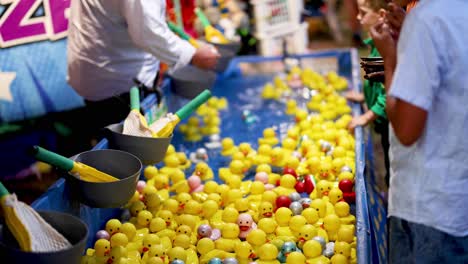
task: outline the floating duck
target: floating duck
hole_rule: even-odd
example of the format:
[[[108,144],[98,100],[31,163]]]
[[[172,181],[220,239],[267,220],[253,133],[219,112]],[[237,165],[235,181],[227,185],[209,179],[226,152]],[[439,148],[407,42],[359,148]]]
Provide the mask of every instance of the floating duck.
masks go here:
[[[176,260],[183,261],[183,263],[186,263],[187,259],[187,254],[185,250],[181,247],[174,247],[170,249],[169,249],[167,254],[169,259],[169,263],[171,263]]]
[[[157,245],[160,245],[160,237],[155,234],[147,234],[144,238],[142,242],[142,252],[144,253],[148,252],[151,248]]]
[[[230,156],[239,150],[237,148],[234,144],[234,140],[233,142],[232,138],[226,137],[228,138],[224,138],[221,142],[222,147],[221,151],[221,155],[224,156]]]
[[[332,264],[348,264],[349,262],[347,257],[341,254],[337,254],[335,253],[331,258],[330,260]]]
[[[297,240],[300,236],[300,232],[303,226],[307,225],[307,221],[305,217],[301,215],[295,215],[290,219],[289,224],[290,229],[295,237],[296,239],[293,241],[297,241]]]
[[[128,257],[128,253],[126,248],[122,246],[116,246],[111,248],[110,256],[107,262],[109,264],[126,264],[131,263],[131,262]]]
[[[261,203],[258,210],[258,220],[260,220],[264,218],[272,218],[274,215],[273,211],[273,207],[272,203],[264,201],[265,202],[261,202]]]
[[[295,151],[297,144],[297,142],[293,139],[288,137],[283,140],[281,146],[283,150],[284,156],[286,157],[291,156],[294,151]]]
[[[297,182],[295,177],[291,175],[287,174],[285,175],[283,175],[280,180],[280,186],[274,189],[274,190],[279,196],[281,195],[288,196],[292,193],[296,192],[295,187],[296,182]]]
[[[275,239],[276,237],[275,230],[276,232],[277,225],[276,221],[272,218],[263,218],[258,221],[258,223],[257,228],[263,230],[266,234],[267,242],[269,242]]]
[[[204,186],[201,181],[200,177],[199,177],[195,175],[191,175],[187,180],[188,184],[190,188],[190,193],[197,192],[203,192]]]
[[[81,264],[89,264],[93,263],[98,264],[105,264],[107,260],[109,257],[110,249],[111,249],[109,240],[104,239],[100,239],[96,241],[94,245],[94,249],[88,249],[85,256],[83,256],[81,260]]]
[[[281,263],[286,263],[286,259],[289,255],[290,253],[299,251],[300,252],[296,246],[296,244],[291,242],[285,242],[282,246],[277,258]]]
[[[128,239],[126,235],[122,233],[117,233],[113,235],[112,235],[110,239],[110,242],[111,248],[120,246],[125,247],[128,245]]]
[[[326,231],[328,236],[328,240],[333,241],[335,241],[337,238],[337,234],[341,225],[340,219],[337,215],[333,214],[329,215],[327,215],[323,220],[323,227],[325,231]]]
[[[194,247],[189,236],[185,234],[177,234],[174,238],[172,242],[173,247],[181,247],[185,250],[187,250]]]
[[[183,152],[177,152],[176,154],[179,160],[179,168],[183,170],[185,170],[191,167],[191,162],[187,157],[187,155]]]
[[[316,226],[316,224],[319,220],[319,215],[317,210],[315,209],[317,208],[307,208],[303,210],[301,214],[303,216],[306,218],[308,224]]]
[[[259,259],[256,262],[259,264],[280,264],[280,263],[277,259],[278,254],[278,250],[277,247],[272,244],[263,244],[258,250],[258,255]]]
[[[206,148],[211,149],[216,149],[221,148],[221,140],[219,134],[209,135],[209,142],[207,142],[204,144]]]
[[[158,174],[158,169],[154,166],[150,166],[152,165],[145,167],[144,172],[145,173],[143,173],[146,180],[150,180],[155,176]]]
[[[246,240],[252,246],[254,250],[254,252],[258,253],[259,248],[266,243],[267,243],[267,239],[266,234],[263,230],[259,229],[254,229],[247,235]]]
[[[158,237],[162,238],[164,237],[168,237],[172,240],[175,236],[176,234],[174,230],[170,229],[167,228],[167,224],[165,220],[160,217],[156,217],[151,220],[149,227],[149,232],[154,233],[159,236]]]
[[[350,212],[350,208],[349,204],[343,201],[342,201],[335,203],[335,211],[336,215],[340,218],[340,221],[342,225],[355,225],[356,221],[356,220],[355,216],[351,215]]]
[[[175,199],[170,198],[165,200],[164,200],[162,209],[164,210],[168,210],[169,211],[173,214],[175,214],[179,211],[180,207],[179,206],[179,202]]]
[[[202,181],[212,180],[214,176],[213,172],[206,162],[199,162],[195,167],[195,169],[193,174],[201,178]]]
[[[272,205],[276,205],[276,200],[278,196],[274,191],[265,191],[262,196],[262,201],[270,202]]]
[[[142,263],[150,264],[149,263],[151,262],[149,260],[152,258],[156,258],[162,261],[159,263],[163,263],[167,264],[168,262],[168,258],[166,258],[167,250],[163,245],[159,244],[160,245],[153,245],[149,250],[149,251],[144,254],[142,259]]]
[[[263,138],[259,138],[258,141],[259,145],[263,145],[264,144],[272,146],[272,147],[278,144],[279,142],[279,141],[273,128],[267,128],[263,130]]]
[[[204,125],[205,126],[201,127],[201,131],[203,135],[210,135],[219,134],[220,132],[220,128],[221,120],[217,113],[214,115],[205,116],[203,119]]]
[[[247,236],[252,230],[257,228],[257,226],[254,221],[251,215],[246,213],[243,213],[238,216],[237,223],[240,229],[239,238],[245,240]]]
[[[303,246],[306,241],[310,240],[314,237],[317,236],[317,230],[313,225],[307,224],[303,226],[302,226],[300,230],[298,235],[297,246],[301,249],[303,249]]]
[[[285,111],[287,115],[294,115],[298,109],[297,106],[297,102],[293,99],[289,99],[286,103],[286,111]]]
[[[189,225],[181,224],[180,224],[176,230],[176,234],[181,235],[186,235],[190,238],[190,242],[193,246],[196,242],[197,240],[197,236],[193,231],[192,233],[192,229]]]
[[[300,252],[299,252],[295,251],[297,252],[292,252],[287,256],[286,260],[286,264],[305,264],[306,262],[306,257]]]
[[[276,235],[278,236],[287,237],[291,237],[293,241],[295,238],[289,226],[289,222],[293,215],[292,211],[288,208],[282,207],[275,212],[275,219],[278,225],[277,229],[276,230]]]
[[[333,188],[328,192],[329,201],[332,205],[336,205],[336,203],[344,201],[343,198],[343,192],[338,188]]]
[[[275,88],[272,83],[267,83],[264,87],[261,93],[261,98],[269,100],[267,99],[275,100],[279,99],[281,96],[281,92],[276,89]]]
[[[196,164],[202,162],[207,162],[209,159],[207,151],[205,148],[196,148],[198,149],[194,152],[190,153],[190,160],[194,163]]]
[[[201,215],[202,219],[208,221],[218,212],[219,208],[219,203],[216,201],[209,199],[202,203],[202,211],[200,215]],[[220,195],[214,194],[215,195],[219,196]]]
[[[264,144],[259,146],[257,153],[253,159],[253,163],[258,165],[259,164],[267,164],[271,162],[271,158],[270,156],[272,148],[271,146],[267,144]]]
[[[228,252],[234,252],[234,247],[236,243],[240,242],[239,237],[240,230],[238,225],[233,223],[226,223],[223,227],[221,232],[222,236],[221,238],[215,241],[215,245],[217,249],[222,250]]]
[[[107,222],[105,226],[105,229],[108,233],[111,236],[115,234],[120,232],[121,225],[122,225],[120,221],[117,219],[111,219],[108,221]]]
[[[200,120],[196,117],[190,117],[187,121],[187,123],[179,126],[179,129],[184,136],[184,139],[191,142],[196,142],[201,140],[202,139]]]
[[[315,264],[322,263],[330,263],[329,259],[322,255],[322,246],[318,241],[314,240],[310,240],[306,242],[305,243],[303,247],[303,252],[305,256],[307,259],[307,263]]]
[[[235,248],[236,260],[237,258],[239,264],[250,264],[256,257],[256,256],[251,245],[247,242],[241,242],[237,244],[236,244]]]
[[[146,206],[146,210],[148,210],[152,215],[156,215],[159,210],[161,207],[161,199],[158,193],[151,193],[147,194],[144,194],[144,202]]]
[[[174,171],[180,171],[183,175],[183,171],[179,168],[179,160],[177,156],[178,155],[173,154],[175,155],[171,155],[164,158],[165,167],[162,167],[159,171],[160,173],[165,174],[170,176],[176,172]],[[172,178],[171,176],[171,180],[173,180]]]
[[[150,211],[144,210],[143,210],[138,213],[137,218],[136,228],[139,229],[144,228],[148,228],[153,216]]]
[[[200,255],[199,262],[201,264],[206,264],[211,262],[209,261],[216,258],[220,259],[224,259],[235,256],[234,254],[223,251],[215,248],[215,244],[212,239],[207,238],[203,238],[198,241],[197,246],[197,251]]]
[[[208,238],[214,241],[220,238],[221,237],[221,233],[219,229],[212,229],[210,225],[204,224],[203,224],[199,226],[197,230],[197,236],[199,239],[202,238]]]
[[[278,167],[284,167],[285,161],[285,153],[281,147],[277,147],[273,148],[270,154],[271,161],[271,165]]]
[[[173,230],[174,230],[177,228],[177,224],[174,220],[173,214],[170,211],[166,210],[161,210],[159,213],[159,217],[163,219],[164,220],[166,224],[166,228]]]
[[[318,198],[320,199],[324,197],[329,195],[329,193],[332,189],[332,183],[326,180],[322,180],[318,181],[314,190],[316,193],[315,192],[315,197],[310,197],[313,198]]]
[[[346,261],[343,263],[347,263],[351,262],[352,264],[352,261],[350,261],[352,257],[351,254],[351,247],[348,243],[344,242],[335,242],[334,247],[334,254],[337,255],[337,254],[342,255],[344,256]],[[355,258],[354,261],[356,260]]]

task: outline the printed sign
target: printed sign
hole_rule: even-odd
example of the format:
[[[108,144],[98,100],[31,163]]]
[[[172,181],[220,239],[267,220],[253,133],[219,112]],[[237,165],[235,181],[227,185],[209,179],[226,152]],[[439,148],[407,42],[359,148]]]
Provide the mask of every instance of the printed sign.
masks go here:
[[[0,121],[15,121],[42,115],[49,112],[66,110],[83,105],[83,101],[66,82],[66,38],[68,26],[69,9],[71,0],[0,0]]]

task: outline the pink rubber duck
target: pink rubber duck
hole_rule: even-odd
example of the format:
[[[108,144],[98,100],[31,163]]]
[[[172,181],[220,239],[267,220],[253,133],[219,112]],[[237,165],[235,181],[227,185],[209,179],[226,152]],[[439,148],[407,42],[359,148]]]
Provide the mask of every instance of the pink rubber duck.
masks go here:
[[[257,228],[257,226],[253,219],[251,215],[246,213],[243,213],[238,216],[237,223],[239,226],[240,231],[239,238],[244,240],[250,232],[252,230]]]
[[[199,226],[197,230],[199,240],[203,238],[209,238],[214,241],[220,238],[221,237],[221,233],[219,229],[212,229],[210,225],[204,224],[203,224]]]
[[[258,181],[263,182],[265,185],[265,190],[272,190],[276,187],[273,185],[268,183],[268,174],[265,172],[257,172],[255,176],[255,180]]]
[[[190,192],[201,192],[204,190],[204,186],[201,181],[200,177],[196,176],[197,175],[192,175],[187,179],[189,187],[190,187]]]

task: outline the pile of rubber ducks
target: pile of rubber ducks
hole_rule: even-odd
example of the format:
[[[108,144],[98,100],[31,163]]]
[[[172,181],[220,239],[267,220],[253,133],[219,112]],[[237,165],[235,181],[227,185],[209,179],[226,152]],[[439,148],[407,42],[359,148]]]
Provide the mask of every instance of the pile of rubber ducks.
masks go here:
[[[228,109],[228,103],[225,97],[211,97],[208,101],[197,109],[195,116],[189,118],[187,122],[179,126],[179,129],[184,136],[184,140],[192,142],[197,142],[201,140],[205,136],[216,135],[220,134],[220,126],[221,124],[220,111]]]
[[[284,263],[356,263],[355,216],[350,213],[350,205],[355,199],[354,188],[355,164],[354,139],[343,124],[351,120],[349,114],[339,113],[331,120],[324,111],[312,112],[307,109],[296,109],[296,122],[288,130],[284,139],[280,140],[274,128],[266,128],[255,149],[249,142],[241,142],[237,145],[232,138],[222,138],[220,154],[230,160],[228,166],[214,171],[205,160],[192,165],[183,153],[178,153],[171,144],[168,149],[163,167],[147,166],[144,171],[145,181],[139,181],[134,196],[129,202],[120,219],[111,219],[96,235],[97,240],[93,248],[88,249],[81,263],[170,263],[175,264],[220,263],[224,264],[243,263],[273,264]],[[305,70],[300,72],[301,81],[310,85],[334,85],[336,89],[344,86],[342,77],[331,75],[324,76]],[[321,104],[329,100],[320,90]],[[254,177],[246,176],[253,172]]]

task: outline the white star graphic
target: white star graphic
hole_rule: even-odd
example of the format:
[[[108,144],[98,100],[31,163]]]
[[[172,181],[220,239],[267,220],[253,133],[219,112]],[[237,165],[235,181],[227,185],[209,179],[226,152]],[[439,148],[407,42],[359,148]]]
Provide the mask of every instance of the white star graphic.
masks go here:
[[[13,81],[16,77],[16,72],[0,72],[0,100],[5,100],[9,102],[13,102],[13,98],[10,90],[10,86]]]

